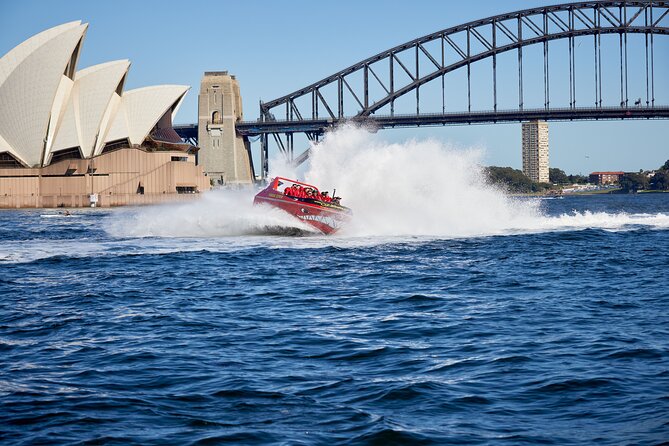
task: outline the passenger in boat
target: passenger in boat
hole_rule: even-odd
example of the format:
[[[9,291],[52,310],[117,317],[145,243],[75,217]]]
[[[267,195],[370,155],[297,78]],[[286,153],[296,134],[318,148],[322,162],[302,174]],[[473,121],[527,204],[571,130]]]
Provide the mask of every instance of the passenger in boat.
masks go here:
[[[322,202],[339,204],[340,197],[330,197],[328,191],[318,192],[315,188],[305,187],[297,184],[292,185],[284,189],[284,195],[290,197],[300,198],[304,198],[322,201]]]
[[[294,185],[287,187],[284,191],[284,195],[291,197],[295,197],[298,198],[302,197],[303,192],[302,191],[300,186],[298,185]]]

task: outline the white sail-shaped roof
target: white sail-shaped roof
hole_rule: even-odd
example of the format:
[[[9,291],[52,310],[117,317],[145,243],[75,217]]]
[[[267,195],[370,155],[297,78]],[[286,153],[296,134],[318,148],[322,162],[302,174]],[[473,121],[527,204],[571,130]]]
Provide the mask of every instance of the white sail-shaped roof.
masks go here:
[[[0,59],[0,84],[2,84],[18,65],[22,62],[35,50],[54,37],[68,30],[75,29],[81,26],[81,21],[74,21],[51,28],[33,36],[12,49]]]
[[[97,140],[93,152],[93,156],[100,154],[104,148],[107,140],[107,136],[112,126],[114,120],[119,110],[122,101],[120,94],[115,92],[111,99],[102,121],[100,135]]]
[[[164,114],[171,110],[172,116],[177,112],[186,93],[190,88],[189,86],[175,85],[162,85],[135,89],[124,92],[122,97],[120,106],[110,130],[106,138],[107,142],[128,138],[131,144],[139,145],[144,142],[150,132]]]
[[[27,166],[37,166],[41,164],[50,123],[58,120],[59,116],[51,116],[54,110],[60,113],[62,108],[53,102],[57,99],[64,102],[69,94],[69,85],[65,78],[74,73],[80,46],[88,25],[77,21],[58,26],[45,31],[27,40],[12,50],[0,59],[0,105],[0,152],[7,151]]]
[[[93,156],[96,147],[104,141],[108,127],[107,122],[115,110],[116,105],[112,99],[120,93],[122,81],[131,63],[127,60],[121,60],[93,66],[77,72],[72,90],[50,151],[54,152],[75,147],[80,147],[82,156],[86,158]]]

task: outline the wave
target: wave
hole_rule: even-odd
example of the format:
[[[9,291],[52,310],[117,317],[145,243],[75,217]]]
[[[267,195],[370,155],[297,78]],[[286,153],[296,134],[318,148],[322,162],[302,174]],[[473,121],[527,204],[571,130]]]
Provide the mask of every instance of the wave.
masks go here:
[[[255,191],[248,190],[218,190],[203,194],[201,199],[184,203],[175,203],[125,210],[118,212],[106,222],[106,232],[115,237],[231,237],[261,235],[303,236],[317,233],[312,227],[275,208],[268,206],[256,206],[252,204]]]
[[[410,236],[463,237],[597,228],[604,229],[621,229],[637,225],[662,228],[669,228],[669,214],[636,214],[596,212],[576,212],[549,217],[544,211],[542,200],[514,197],[497,187],[486,182],[482,159],[484,150],[468,149],[462,150],[433,139],[407,141],[401,144],[386,142],[377,135],[349,125],[327,135],[322,143],[313,148],[306,180],[327,188],[337,188],[337,192],[355,212],[355,219],[343,234],[353,236]]]
[[[632,214],[582,211],[553,216],[544,214],[542,200],[514,197],[483,180],[482,150],[455,148],[434,139],[389,143],[376,134],[354,126],[345,126],[328,134],[321,143],[313,147],[309,164],[303,176],[305,180],[327,190],[335,189],[345,204],[354,210],[354,220],[337,235],[339,239],[353,238],[418,237],[454,238],[587,229],[623,230],[634,227],[669,228],[669,214]],[[228,237],[258,235],[300,236],[316,235],[311,227],[274,208],[252,206],[253,190],[217,190],[202,195],[202,199],[194,202],[155,206],[117,213],[107,226],[107,232],[116,237]],[[292,177],[297,175],[293,167],[277,161],[271,174]]]

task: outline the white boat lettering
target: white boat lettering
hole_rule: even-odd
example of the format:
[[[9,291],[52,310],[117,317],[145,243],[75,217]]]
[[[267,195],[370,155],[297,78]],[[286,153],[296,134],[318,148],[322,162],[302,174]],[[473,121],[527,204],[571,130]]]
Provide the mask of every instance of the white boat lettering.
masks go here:
[[[331,217],[320,215],[306,214],[308,215],[299,215],[298,217],[303,220],[313,221],[321,223],[329,226],[332,228],[337,228],[339,222],[335,219]]]

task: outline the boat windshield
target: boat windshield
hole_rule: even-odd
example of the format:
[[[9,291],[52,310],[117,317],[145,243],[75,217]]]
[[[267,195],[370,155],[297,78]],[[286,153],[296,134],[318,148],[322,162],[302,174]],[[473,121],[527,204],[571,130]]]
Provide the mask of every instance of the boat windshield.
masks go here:
[[[271,187],[277,192],[281,193],[286,196],[292,198],[296,198],[302,200],[313,200],[316,202],[332,204],[341,206],[341,197],[331,196],[328,191],[321,192],[315,187],[309,184],[283,178],[275,178],[272,183]]]
[[[283,178],[276,177],[272,184],[273,189],[279,192],[284,192],[286,188],[293,188],[297,186],[315,191],[315,193],[321,193],[316,187],[309,184],[287,179]]]

